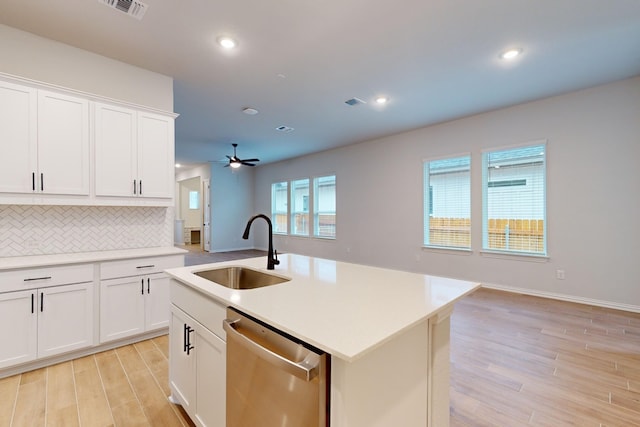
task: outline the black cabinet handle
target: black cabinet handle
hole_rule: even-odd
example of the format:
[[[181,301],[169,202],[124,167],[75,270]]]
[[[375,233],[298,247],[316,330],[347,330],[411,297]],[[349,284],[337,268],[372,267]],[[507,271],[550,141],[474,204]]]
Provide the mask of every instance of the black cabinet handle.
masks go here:
[[[43,294],[44,296],[43,292],[41,292],[40,297],[41,297],[40,300],[40,311],[43,312]]]
[[[154,265],[144,265],[140,266],[137,266],[136,269],[151,268],[156,266]]]
[[[142,195],[143,193],[142,180],[140,180],[139,183],[139,195]]]
[[[136,180],[133,180],[133,194],[136,195],[137,193]]]
[[[47,280],[53,278],[50,276],[45,276],[47,277],[28,278],[24,279],[23,281],[27,282],[30,281],[43,280]]]
[[[35,296],[32,292],[31,297],[31,312],[33,315],[34,311],[34,304]]]
[[[183,352],[186,352],[188,356],[189,355],[191,350],[195,347],[191,345],[190,338],[190,334],[195,330],[188,326],[185,322],[183,332]]]
[[[187,326],[187,345],[186,349],[187,355],[189,355],[191,350],[195,349],[193,348],[195,347],[191,345],[191,338],[190,340],[191,335],[190,335],[194,330],[194,329]]]
[[[144,295],[144,279],[141,279],[141,295]]]
[[[41,184],[41,191],[44,191],[44,182],[43,173],[41,173],[41,178],[40,176]]]
[[[147,278],[147,293],[150,294],[150,278]]]
[[[36,190],[35,177],[35,172],[32,172],[32,190],[34,191]]]

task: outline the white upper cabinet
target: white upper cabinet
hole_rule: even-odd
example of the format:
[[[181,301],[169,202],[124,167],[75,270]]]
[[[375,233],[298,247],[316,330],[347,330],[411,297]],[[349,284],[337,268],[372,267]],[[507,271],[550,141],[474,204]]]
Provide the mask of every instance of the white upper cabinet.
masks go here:
[[[174,121],[172,117],[164,116],[101,103],[95,103],[95,186],[96,196],[151,198],[173,198],[174,180]]]
[[[138,161],[139,195],[146,197],[154,197],[171,198],[175,187],[174,178],[174,119],[146,112],[138,112]]]
[[[58,90],[48,85],[27,81],[22,85],[22,79],[5,76],[0,75],[0,156],[4,161],[0,174],[0,204],[159,206],[173,206],[174,188],[174,151],[175,147],[174,124],[175,115],[117,102],[102,102],[102,98],[73,91]]]
[[[89,102],[85,99],[39,90],[38,95],[38,172],[35,180],[38,187],[36,191],[47,194],[76,195],[89,195],[90,188],[89,163]]]
[[[28,193],[35,190],[35,183],[31,181],[37,168],[37,91],[31,88],[0,81],[0,158],[4,159],[3,165],[0,169],[0,192],[15,193]]]
[[[0,192],[9,193],[71,195],[89,195],[90,188],[89,165],[90,158],[89,121],[89,112],[88,101],[84,99],[21,86],[6,82],[0,82],[0,155],[5,160],[0,172]]]
[[[94,111],[95,117],[95,190],[97,196],[107,196],[130,197],[134,195],[134,185],[137,191],[136,111],[122,107],[117,107],[96,102]]]

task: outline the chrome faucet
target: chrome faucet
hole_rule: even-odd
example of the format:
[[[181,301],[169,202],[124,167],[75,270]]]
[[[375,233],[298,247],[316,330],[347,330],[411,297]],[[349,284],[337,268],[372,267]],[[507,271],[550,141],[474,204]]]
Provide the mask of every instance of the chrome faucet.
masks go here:
[[[268,226],[268,249],[267,270],[273,270],[275,265],[277,265],[280,263],[277,257],[277,251],[274,251],[273,246],[273,232],[272,223],[270,219],[266,215],[262,214],[258,214],[250,218],[247,224],[243,235],[243,239],[248,239],[251,225],[254,220],[258,218],[263,218],[267,222]]]

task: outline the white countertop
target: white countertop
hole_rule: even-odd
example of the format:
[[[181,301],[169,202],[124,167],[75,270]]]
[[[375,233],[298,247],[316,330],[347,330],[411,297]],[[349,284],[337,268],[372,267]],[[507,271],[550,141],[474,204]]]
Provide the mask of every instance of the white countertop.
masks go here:
[[[114,260],[172,255],[182,255],[189,251],[171,246],[169,247],[160,247],[116,250],[74,253],[46,255],[40,255],[16,257],[8,257],[0,258],[0,271],[5,270],[69,264],[109,261]]]
[[[481,284],[471,282],[367,266],[292,254],[279,254],[280,264],[270,273],[292,278],[287,282],[263,288],[244,290],[234,290],[215,284],[192,273],[227,266],[244,266],[266,271],[266,257],[184,267],[167,270],[168,275],[225,304],[232,306],[333,355],[347,361],[353,361],[411,327],[445,309],[458,299],[478,288]]]

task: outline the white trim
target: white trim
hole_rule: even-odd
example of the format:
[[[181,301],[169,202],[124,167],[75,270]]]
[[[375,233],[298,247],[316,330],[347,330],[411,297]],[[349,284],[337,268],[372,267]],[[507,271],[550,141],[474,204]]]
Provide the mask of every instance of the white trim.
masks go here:
[[[461,255],[468,256],[472,255],[474,251],[469,248],[460,248],[443,246],[427,245],[423,245],[421,248],[423,251],[428,252],[442,253],[454,255]]]
[[[485,257],[501,259],[510,260],[515,260],[531,262],[543,263],[549,261],[550,257],[546,255],[526,252],[515,252],[517,251],[510,252],[502,251],[483,250],[479,251],[480,255]]]
[[[481,154],[483,155],[488,152],[499,151],[503,151],[521,148],[530,146],[541,145],[545,145],[545,154],[547,149],[546,147],[548,144],[548,138],[540,138],[542,139],[537,139],[524,142],[506,145],[502,146],[486,147],[481,149]]]
[[[175,119],[180,115],[171,111],[167,111],[143,105],[141,105],[129,102],[78,90],[35,80],[6,73],[0,71],[0,78],[4,80],[9,80],[14,83],[25,85],[38,89],[52,90],[82,97],[92,101],[105,102],[117,105],[171,117]]]
[[[517,288],[506,286],[482,283],[481,286],[485,288],[520,294],[533,296],[557,300],[572,302],[587,305],[613,309],[629,312],[640,313],[640,306],[601,300],[579,297],[564,294],[560,294],[551,292],[539,291],[521,288]]]

